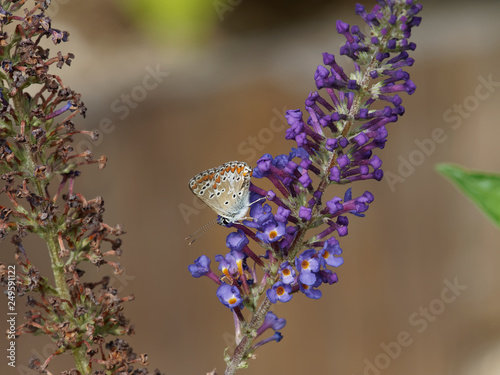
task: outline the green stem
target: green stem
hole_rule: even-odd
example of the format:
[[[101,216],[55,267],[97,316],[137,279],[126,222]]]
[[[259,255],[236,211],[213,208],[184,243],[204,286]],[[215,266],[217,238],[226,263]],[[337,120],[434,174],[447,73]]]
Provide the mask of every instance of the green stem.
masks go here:
[[[70,292],[67,284],[65,278],[64,264],[59,257],[59,245],[57,239],[57,233],[54,232],[53,228],[49,227],[44,237],[45,241],[46,241],[51,261],[51,266],[55,281],[56,289],[60,298],[69,302],[71,298]],[[81,345],[72,349],[74,359],[77,370],[84,374],[90,374],[91,372],[86,353],[86,346]],[[67,303],[62,302],[61,306],[66,315],[66,318],[73,327],[79,327],[73,316],[73,308]]]
[[[247,327],[245,334],[235,350],[232,357],[228,363],[225,371],[225,375],[233,375],[238,369],[242,368],[241,365],[246,358],[251,347],[253,342],[253,334],[262,324],[268,311],[271,309],[272,304],[268,298],[266,297],[262,304],[260,306],[257,311],[253,316]]]

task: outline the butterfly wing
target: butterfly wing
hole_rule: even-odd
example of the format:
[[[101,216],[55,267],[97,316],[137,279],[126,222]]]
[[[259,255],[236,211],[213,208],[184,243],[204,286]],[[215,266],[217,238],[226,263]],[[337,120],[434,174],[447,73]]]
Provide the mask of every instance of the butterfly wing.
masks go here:
[[[209,169],[192,178],[189,183],[190,190],[219,215],[225,218],[230,222],[236,221],[242,219],[245,215],[248,209],[249,203],[249,189],[252,170],[250,166],[243,162],[233,161],[224,164],[216,168]]]

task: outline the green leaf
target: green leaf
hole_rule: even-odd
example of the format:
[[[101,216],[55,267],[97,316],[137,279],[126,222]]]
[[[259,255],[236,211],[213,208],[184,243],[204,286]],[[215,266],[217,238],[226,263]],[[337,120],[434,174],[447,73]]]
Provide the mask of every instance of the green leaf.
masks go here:
[[[480,208],[496,225],[500,227],[500,175],[477,171],[470,171],[466,170],[461,167],[448,164],[438,164],[435,169],[446,177],[456,186]]]

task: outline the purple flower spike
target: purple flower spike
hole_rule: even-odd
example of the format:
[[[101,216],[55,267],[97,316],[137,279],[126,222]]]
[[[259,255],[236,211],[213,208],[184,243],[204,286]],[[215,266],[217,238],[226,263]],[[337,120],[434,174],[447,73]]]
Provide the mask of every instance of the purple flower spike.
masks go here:
[[[240,293],[244,295],[247,317],[238,309],[233,310],[239,328],[244,321],[247,328],[258,335],[270,328],[277,330],[285,325],[265,308],[278,302],[287,302],[299,291],[312,300],[322,298],[322,288],[338,283],[338,275],[332,270],[343,265],[342,249],[339,240],[348,234],[349,220],[351,216],[364,217],[375,197],[360,185],[367,180],[381,181],[384,174],[379,154],[388,144],[388,126],[398,120],[405,112],[402,92],[412,95],[416,88],[407,70],[415,62],[409,54],[417,47],[410,39],[412,29],[420,24],[421,19],[415,15],[423,8],[412,1],[379,0],[370,12],[358,4],[354,9],[365,24],[360,26],[337,21],[336,30],[346,38],[338,53],[351,59],[351,66],[340,67],[338,56],[325,52],[311,69],[317,89],[305,96],[304,109],[287,110],[285,117],[288,124],[284,137],[294,143],[289,152],[275,156],[264,154],[257,162],[249,186],[251,203],[229,199],[228,211],[244,212],[249,205],[251,220],[237,221],[230,225],[238,230],[227,235],[226,244],[231,251],[227,256],[218,255],[219,268],[225,276],[221,279],[237,288],[230,293],[226,283],[218,289],[228,290],[221,300],[227,307],[240,306]],[[237,330],[239,356],[246,358],[256,348],[267,342],[282,339],[278,331],[273,336],[256,344],[250,343],[243,349],[242,333]],[[193,275],[210,275],[206,259],[200,259],[199,264],[190,266]],[[229,186],[229,193],[247,193],[240,180],[235,179]],[[262,305],[259,299],[264,292],[267,299]],[[269,313],[260,328],[255,322],[264,320],[265,313]],[[230,362],[233,369],[242,364]],[[260,253],[254,249],[259,246],[263,249]],[[344,186],[356,182],[354,187]]]

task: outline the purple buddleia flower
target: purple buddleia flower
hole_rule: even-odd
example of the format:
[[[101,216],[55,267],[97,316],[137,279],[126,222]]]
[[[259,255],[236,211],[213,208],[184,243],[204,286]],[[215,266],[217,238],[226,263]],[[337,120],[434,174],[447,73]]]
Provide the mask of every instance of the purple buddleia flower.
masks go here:
[[[262,242],[266,243],[270,243],[278,241],[284,236],[286,227],[285,223],[275,220],[275,218],[271,218],[265,222],[261,227],[260,231],[258,231],[256,235]]]
[[[343,264],[343,258],[337,256],[342,253],[342,249],[340,248],[338,240],[334,237],[330,237],[325,243],[323,249],[320,250],[319,254],[321,259],[329,266],[334,267],[338,267]]]
[[[241,294],[237,287],[233,286],[223,283],[217,290],[216,294],[222,304],[229,308],[234,308],[240,306],[242,302]]]
[[[221,255],[216,255],[215,258],[216,261],[219,262],[219,270],[223,272],[226,276],[230,278],[235,277],[239,274],[240,276],[243,272],[243,262],[246,256],[241,252],[235,251],[231,251],[233,252],[229,253],[224,257]]]
[[[283,337],[281,333],[279,332],[275,332],[272,336],[259,342],[252,347],[252,350],[256,350],[259,347],[267,343],[274,341],[279,342],[281,341]]]
[[[315,283],[311,285],[308,285],[304,283],[299,282],[299,290],[309,298],[313,299],[317,299],[321,298],[322,294],[322,292],[316,288],[322,284],[322,279],[318,277]]]
[[[220,280],[233,284],[222,284],[216,294],[227,307],[245,305],[252,315],[248,320],[234,310],[239,319],[237,327],[244,326],[249,333],[242,339],[229,362],[230,368],[235,369],[242,365],[242,358],[248,358],[255,348],[270,340],[280,341],[281,334],[252,345],[255,331],[261,334],[270,323],[259,326],[273,304],[287,302],[299,292],[312,299],[321,299],[323,286],[336,284],[339,276],[330,269],[339,267],[344,263],[339,238],[348,235],[350,222],[364,217],[375,198],[362,184],[365,180],[379,181],[383,178],[382,161],[377,153],[386,147],[390,125],[404,115],[403,98],[414,93],[416,88],[407,70],[415,61],[408,55],[417,47],[409,40],[413,26],[419,26],[421,19],[415,15],[423,8],[411,0],[378,0],[378,4],[369,12],[359,3],[354,10],[366,24],[364,28],[337,20],[336,29],[346,40],[339,53],[349,58],[352,65],[344,71],[333,54],[323,52],[321,64],[310,71],[317,89],[305,96],[304,109],[287,110],[285,117],[289,127],[283,136],[294,143],[288,154],[273,155],[266,153],[258,159],[248,188],[250,192],[250,215],[242,222],[235,221],[229,224],[238,231],[228,235],[225,243],[232,252],[224,257],[217,256],[223,276]],[[190,268],[194,276],[203,274],[207,268],[204,259],[200,266]],[[252,259],[256,265],[246,265],[246,261]]]
[[[275,331],[281,330],[286,324],[286,320],[283,318],[278,318],[273,312],[269,311],[266,315],[265,319],[261,326],[257,331],[257,336],[261,335],[264,332],[268,329],[271,328]]]
[[[301,283],[308,285],[314,285],[317,281],[318,278],[316,274],[319,271],[321,263],[315,250],[314,249],[310,249],[305,251],[301,254],[295,259],[296,268],[299,273],[299,279]]]
[[[295,278],[296,272],[293,266],[292,266],[286,261],[286,262],[282,263],[279,270],[279,273],[281,277],[281,281],[286,284],[291,284],[295,282]]]
[[[218,276],[210,269],[210,265],[211,261],[207,256],[203,255],[194,261],[194,264],[188,266],[189,271],[193,277],[198,278],[202,276],[206,276],[210,278],[219,284],[221,283]]]
[[[275,303],[279,301],[282,302],[287,302],[291,300],[292,296],[292,290],[291,286],[280,281],[276,282],[271,288],[267,290],[267,296],[272,303]]]
[[[248,238],[245,236],[243,231],[241,230],[236,231],[238,232],[231,233],[227,236],[226,241],[226,246],[233,251],[242,251],[244,248],[249,242]]]

